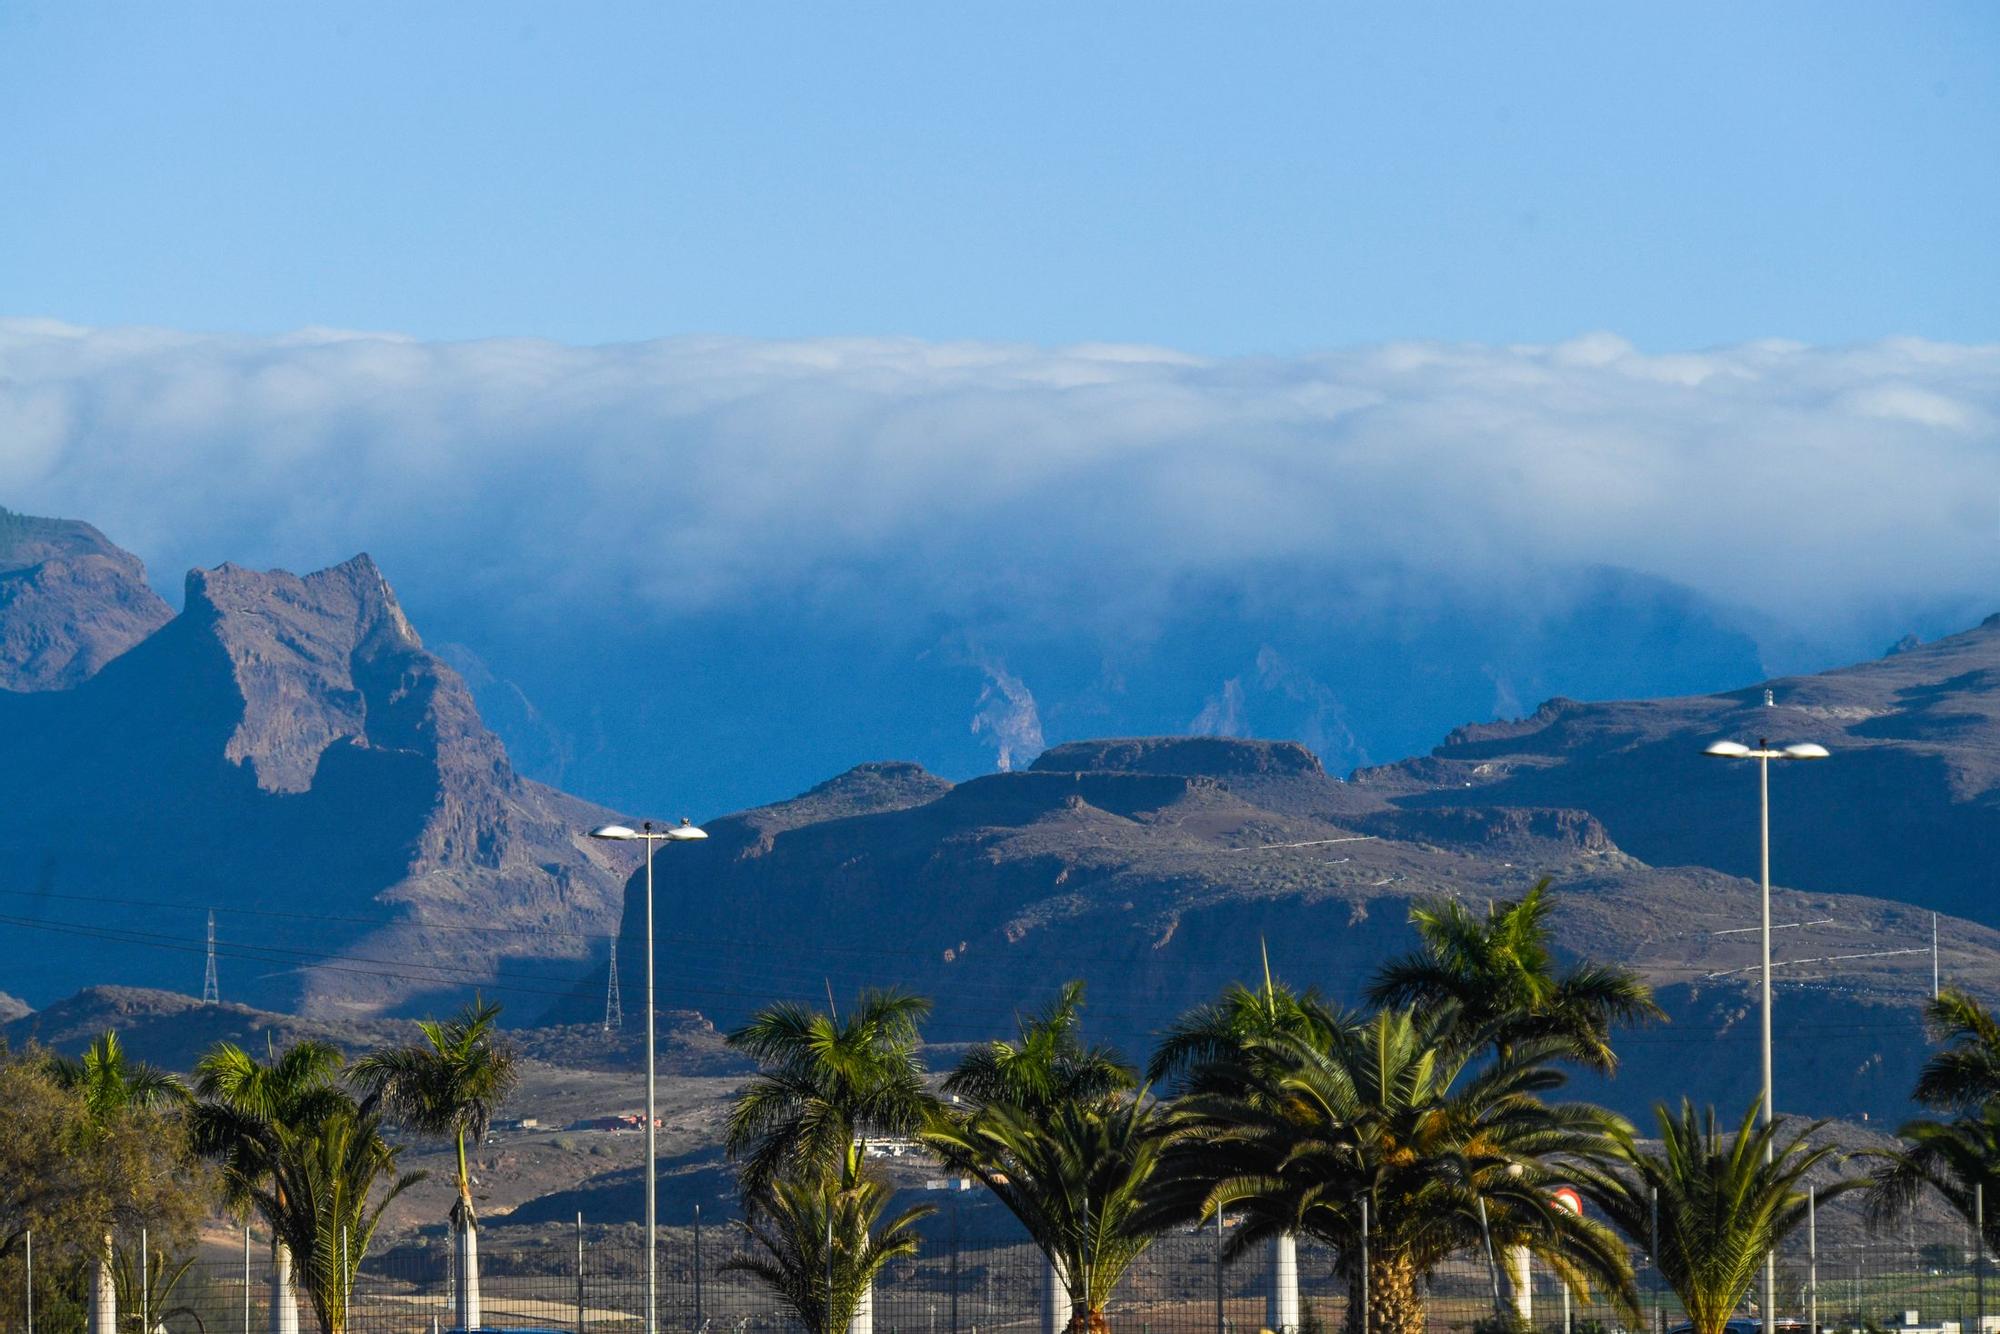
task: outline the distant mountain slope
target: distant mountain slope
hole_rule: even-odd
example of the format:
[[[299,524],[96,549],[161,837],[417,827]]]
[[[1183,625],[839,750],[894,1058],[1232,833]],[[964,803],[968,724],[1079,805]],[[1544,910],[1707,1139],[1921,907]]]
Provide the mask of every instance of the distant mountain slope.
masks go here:
[[[1600,819],[1619,846],[1655,865],[1703,864],[1746,875],[1757,872],[1756,766],[1706,758],[1701,750],[1714,739],[1820,742],[1833,752],[1829,760],[1772,766],[1772,873],[1781,883],[1895,899],[2000,926],[2000,903],[1991,892],[2000,855],[2000,615],[1972,630],[1855,666],[1709,696],[1597,703],[1552,699],[1526,720],[1460,728],[1429,756],[1359,772],[1354,785],[1405,808],[1451,805],[1577,807]]]
[[[62,689],[79,683],[171,619],[172,610],[147,583],[141,563],[85,522],[27,516],[0,509],[0,690],[27,691]]]
[[[991,1038],[1071,976],[1089,981],[1091,1030],[1140,1054],[1179,1011],[1258,971],[1263,946],[1280,976],[1353,1002],[1380,961],[1412,946],[1406,914],[1417,899],[1453,895],[1479,902],[1516,894],[1545,874],[1563,888],[1559,934],[1566,949],[1635,965],[1658,986],[1675,1023],[1626,1038],[1627,1067],[1603,1093],[1628,1111],[1687,1093],[1741,1106],[1755,1085],[1754,959],[1755,884],[1703,868],[1656,868],[1631,855],[1593,814],[1575,807],[1483,805],[1474,791],[1402,806],[1373,786],[1331,778],[1303,746],[1213,738],[1138,738],[1075,743],[1048,750],[1032,769],[949,785],[910,765],[864,766],[790,802],[708,822],[709,841],[663,848],[658,863],[659,984],[666,1004],[702,1009],[726,1027],[769,999],[839,1000],[861,986],[900,985],[936,998],[931,1038],[950,1044]],[[1899,1115],[1923,1047],[1920,1010],[1930,983],[1929,914],[1883,897],[1836,895],[1818,890],[1777,894],[1779,919],[1816,924],[1785,937],[1778,1018],[1782,1107],[1840,1114]],[[1941,963],[1948,979],[2000,990],[2000,932],[1947,918]],[[621,986],[628,1003],[641,984],[643,902],[634,880],[621,929]],[[603,1005],[601,971],[574,998],[578,1018]]]
[[[526,1019],[588,962],[615,917],[617,887],[631,863],[582,834],[607,813],[516,775],[456,673],[425,649],[381,573],[365,555],[305,577],[226,566],[189,574],[184,612],[73,689],[0,695],[0,729],[17,759],[0,771],[0,905],[13,943],[0,960],[0,984],[36,1002],[103,980],[186,986],[199,978],[205,912],[217,910],[225,994],[276,1009],[363,1015],[416,1007],[429,995],[492,986]]]

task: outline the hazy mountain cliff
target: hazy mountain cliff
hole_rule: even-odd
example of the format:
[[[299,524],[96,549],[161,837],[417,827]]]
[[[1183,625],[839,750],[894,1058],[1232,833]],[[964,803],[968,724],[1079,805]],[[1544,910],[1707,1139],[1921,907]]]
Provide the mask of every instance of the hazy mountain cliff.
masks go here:
[[[19,760],[0,772],[0,906],[25,946],[8,952],[6,986],[36,1001],[100,980],[187,986],[198,977],[205,911],[217,909],[226,993],[270,1006],[367,1012],[411,1006],[427,993],[490,984],[505,965],[517,1009],[533,1012],[546,990],[587,961],[615,913],[615,889],[628,866],[580,835],[602,811],[516,775],[455,672],[425,649],[375,564],[362,556],[306,577],[227,566],[189,573],[184,611],[90,678],[68,689],[0,696],[0,731]]]

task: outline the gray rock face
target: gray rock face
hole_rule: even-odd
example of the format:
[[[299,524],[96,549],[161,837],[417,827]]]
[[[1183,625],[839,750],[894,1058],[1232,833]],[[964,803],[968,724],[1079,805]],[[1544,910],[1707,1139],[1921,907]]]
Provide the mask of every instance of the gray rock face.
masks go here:
[[[69,520],[35,518],[0,509],[0,689],[15,691],[59,690],[79,684],[171,619],[172,611],[147,583],[138,559],[114,546],[91,525]]]
[[[455,1000],[482,985],[526,1019],[590,960],[617,915],[617,890],[631,862],[581,835],[608,813],[517,776],[456,672],[426,650],[374,562],[362,556],[306,577],[225,566],[188,575],[186,610],[90,678],[66,690],[0,696],[0,728],[24,758],[0,773],[0,909],[18,928],[1,981],[35,1000],[106,980],[187,987],[198,978],[205,913],[217,910],[225,994],[273,1007],[365,1016]]]

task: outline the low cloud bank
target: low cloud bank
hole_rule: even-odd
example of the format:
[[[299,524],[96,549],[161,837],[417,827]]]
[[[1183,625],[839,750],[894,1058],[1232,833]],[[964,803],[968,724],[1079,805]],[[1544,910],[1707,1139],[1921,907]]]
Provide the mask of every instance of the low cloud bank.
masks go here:
[[[229,559],[304,569],[369,548],[397,581],[458,589],[532,615],[607,603],[657,621],[777,595],[852,619],[1062,620],[1135,633],[1183,580],[1250,566],[1398,566],[1474,589],[1515,585],[1540,570],[1609,565],[1664,578],[1798,632],[1826,633],[1907,602],[1993,601],[2000,520],[2000,349],[1899,340],[1836,349],[1767,342],[1691,354],[1647,355],[1606,334],[1548,347],[1397,343],[1289,358],[1202,359],[1146,346],[1061,348],[883,339],[775,341],[693,337],[586,349],[521,339],[442,344],[323,331],[253,338],[0,320],[0,504],[91,519],[171,579],[181,567]],[[996,663],[982,725],[1027,747],[1034,720]]]

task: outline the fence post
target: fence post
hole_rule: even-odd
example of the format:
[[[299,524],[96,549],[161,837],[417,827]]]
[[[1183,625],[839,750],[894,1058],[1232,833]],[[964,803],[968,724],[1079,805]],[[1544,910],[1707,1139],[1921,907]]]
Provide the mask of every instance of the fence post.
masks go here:
[[[32,1229],[27,1229],[25,1236],[25,1300],[26,1334],[33,1334],[34,1324],[33,1297],[33,1236]]]
[[[1807,1334],[1818,1334],[1817,1279],[1816,1200],[1816,1187],[1808,1187],[1808,1238],[1809,1256],[1808,1279],[1809,1306]]]
[[[1983,1182],[1975,1182],[1975,1191],[1976,1299],[1977,1334],[1986,1334],[1984,1294],[1986,1267],[1986,1245],[1983,1227]]]
[[[140,1314],[139,1329],[142,1334],[147,1334],[151,1327],[150,1314],[150,1270],[148,1229],[142,1226],[140,1230],[141,1236],[140,1295]]]
[[[960,1252],[958,1178],[953,1177],[952,1184],[951,1206],[949,1220],[950,1334],[959,1334]]]
[[[1368,1197],[1364,1194],[1360,1201],[1361,1243],[1360,1291],[1361,1305],[1359,1325],[1360,1334],[1369,1334],[1370,1312],[1369,1308],[1370,1288],[1370,1218]]]
[[[1224,1236],[1223,1212],[1219,1208],[1216,1213],[1216,1245],[1215,1256],[1216,1278],[1215,1301],[1217,1334],[1227,1334],[1225,1303],[1225,1279],[1223,1257]]]
[[[584,1334],[585,1321],[584,1238],[583,1215],[580,1210],[576,1216],[576,1334]]]
[[[1660,1334],[1665,1334],[1665,1318],[1662,1276],[1659,1259],[1659,1231],[1657,1187],[1650,1187],[1649,1192],[1649,1215],[1650,1257],[1653,1274],[1653,1283],[1655,1303],[1654,1324]]]
[[[694,1207],[693,1230],[693,1269],[694,1329],[699,1333],[705,1324],[702,1254],[701,1208],[697,1203]]]
[[[348,1229],[344,1223],[339,1230],[339,1248],[341,1307],[343,1328],[345,1328],[351,1303],[352,1284],[348,1261]]]
[[[243,1334],[251,1334],[251,1306],[250,1283],[251,1247],[251,1227],[246,1219],[243,1230]]]

